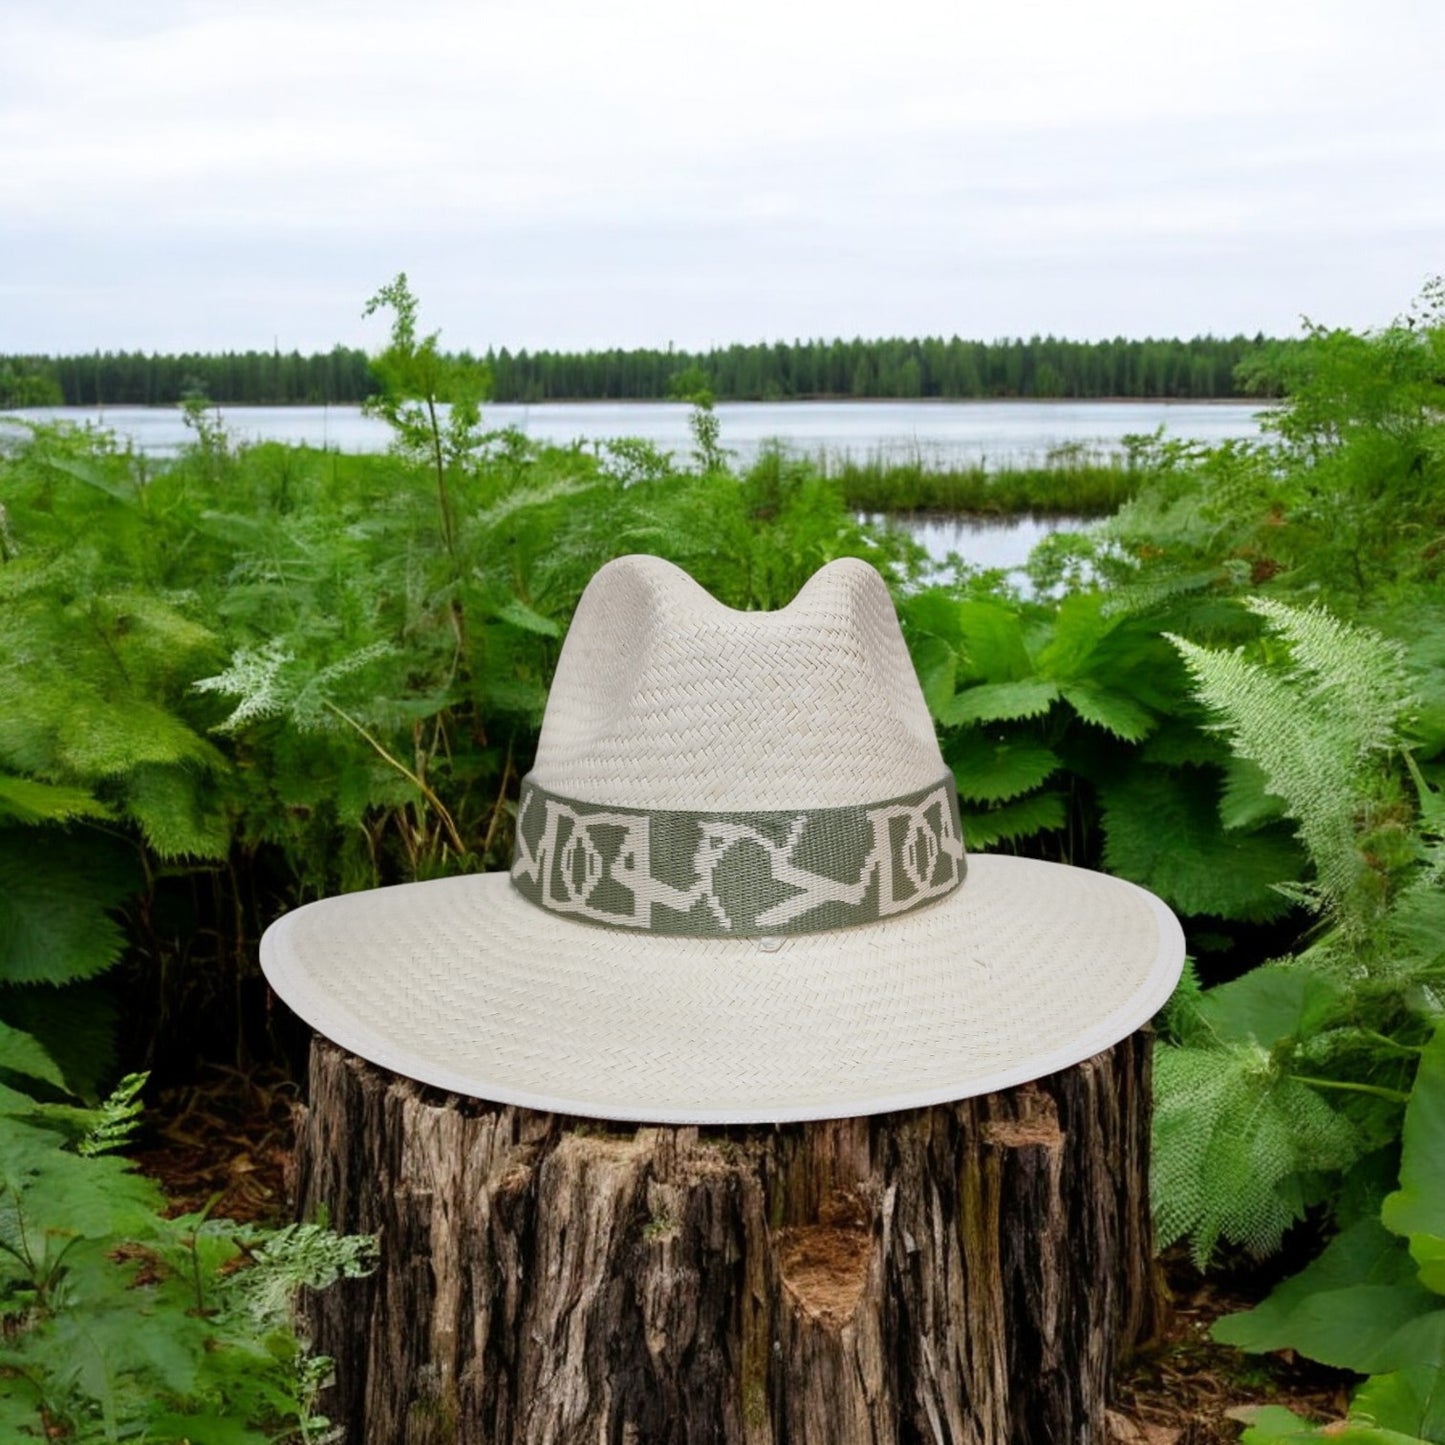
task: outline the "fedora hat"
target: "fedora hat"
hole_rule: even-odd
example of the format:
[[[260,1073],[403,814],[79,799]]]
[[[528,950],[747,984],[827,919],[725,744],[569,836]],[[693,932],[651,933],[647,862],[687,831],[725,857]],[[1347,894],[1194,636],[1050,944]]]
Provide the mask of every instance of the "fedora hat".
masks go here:
[[[542,1110],[638,1122],[757,1123],[862,1115],[948,1101],[1009,1086],[1077,1063],[1128,1035],[1162,1006],[1179,978],[1185,946],[1178,922],[1162,901],[1131,883],[1072,866],[964,851],[954,779],[943,758],[882,577],[864,562],[846,558],[824,566],[783,610],[741,613],[723,606],[676,566],[651,556],[627,556],[604,565],[584,592],[560,654],[532,769],[521,785],[512,871],[414,883],[321,899],[282,916],[261,939],[261,964],[275,992],[315,1030],[374,1063],[445,1090]]]

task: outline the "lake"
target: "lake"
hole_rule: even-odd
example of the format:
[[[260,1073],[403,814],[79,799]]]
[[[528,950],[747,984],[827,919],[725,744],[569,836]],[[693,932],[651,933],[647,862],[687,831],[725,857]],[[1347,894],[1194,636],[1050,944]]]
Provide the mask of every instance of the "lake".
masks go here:
[[[999,517],[865,514],[867,521],[906,532],[924,547],[932,562],[943,568],[952,553],[964,562],[981,568],[1013,570],[1022,568],[1034,546],[1046,537],[1060,531],[1083,531],[1100,519],[1066,516],[1037,517],[1028,515]]]
[[[982,465],[991,468],[1043,464],[1058,447],[1078,446],[1098,458],[1119,452],[1125,435],[1147,434],[1162,426],[1169,436],[1212,443],[1258,435],[1259,407],[1252,403],[1000,401],[824,401],[717,404],[722,444],[745,464],[772,440],[802,454],[833,459],[917,461],[934,468]],[[490,428],[514,427],[539,440],[559,445],[637,436],[685,457],[691,447],[687,407],[679,403],[595,403],[487,406],[483,419]],[[385,423],[363,416],[357,407],[224,407],[217,408],[227,429],[240,441],[270,440],[357,452],[382,452],[391,438]],[[19,417],[101,425],[153,456],[171,454],[189,438],[177,408],[107,407],[102,409],[52,408],[13,413]]]
[[[743,464],[775,440],[798,454],[831,459],[918,461],[935,468],[981,465],[991,468],[1044,464],[1059,447],[1078,447],[1099,460],[1121,451],[1124,437],[1163,428],[1168,436],[1211,443],[1259,435],[1260,408],[1251,403],[987,401],[827,401],[717,404],[722,444]],[[514,427],[542,441],[564,445],[638,436],[685,458],[690,450],[689,409],[681,403],[595,403],[487,406],[483,418],[490,428]],[[940,564],[954,551],[966,561],[987,568],[1019,568],[1036,542],[1053,531],[1086,527],[1084,520],[1066,517],[952,518],[899,516],[888,523],[911,532]],[[390,444],[389,428],[354,407],[225,407],[217,408],[227,429],[238,441],[276,441],[356,452],[381,452]],[[177,408],[108,407],[35,409],[12,416],[104,426],[150,455],[171,455],[190,439]]]

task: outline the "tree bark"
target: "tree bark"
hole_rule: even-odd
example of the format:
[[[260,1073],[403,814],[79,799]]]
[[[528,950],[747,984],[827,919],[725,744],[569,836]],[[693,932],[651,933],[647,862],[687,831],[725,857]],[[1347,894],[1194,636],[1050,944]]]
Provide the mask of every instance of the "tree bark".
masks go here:
[[[303,1218],[325,1209],[335,1229],[379,1234],[383,1261],[375,1274],[310,1297],[305,1305],[316,1348],[335,1358],[335,1380],[321,1404],[354,1445],[899,1445],[1089,1445],[1106,1440],[1105,1403],[1115,1361],[1154,1332],[1160,1306],[1148,1211],[1149,1041],[1139,1033],[1080,1065],[1030,1084],[957,1103],[877,1116],[766,1128],[622,1127],[449,1096],[375,1067],[318,1038],[312,1042],[309,1107],[301,1112],[298,1193]]]

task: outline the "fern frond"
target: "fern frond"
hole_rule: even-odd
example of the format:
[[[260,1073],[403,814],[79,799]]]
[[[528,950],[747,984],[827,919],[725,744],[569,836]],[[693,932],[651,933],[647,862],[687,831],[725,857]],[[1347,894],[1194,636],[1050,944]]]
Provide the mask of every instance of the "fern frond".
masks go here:
[[[197,692],[218,694],[239,699],[231,714],[212,730],[217,732],[232,733],[249,723],[280,715],[285,710],[286,698],[280,679],[283,667],[294,660],[294,654],[278,639],[272,638],[259,647],[238,649],[233,653],[230,666],[221,673],[195,681],[191,687]]]
[[[1151,1186],[1160,1247],[1188,1236],[1196,1263],[1205,1267],[1223,1238],[1261,1257],[1277,1249],[1284,1229],[1302,1215],[1308,1199],[1305,1187],[1310,1175],[1347,1168],[1362,1152],[1356,1128],[1308,1086],[1281,1073],[1266,1050],[1256,1047],[1205,1048],[1159,1045],[1155,1052],[1156,1108]]]
[[[313,731],[326,725],[335,685],[396,650],[390,642],[381,641],[362,646],[309,673],[297,666],[298,656],[282,638],[272,638],[259,647],[237,649],[226,671],[191,684],[196,691],[220,694],[240,699],[230,715],[212,731],[232,734],[249,724],[283,716],[301,731]]]
[[[96,1110],[96,1120],[75,1147],[77,1152],[86,1158],[113,1152],[125,1146],[132,1138],[144,1111],[139,1096],[150,1076],[147,1072],[127,1074]]]
[[[1263,617],[1289,645],[1295,677],[1303,694],[1328,713],[1343,742],[1347,741],[1359,758],[1398,746],[1403,722],[1416,700],[1406,665],[1403,645],[1371,629],[1344,624],[1319,606],[1298,609],[1264,596],[1248,600],[1250,610]]]
[[[290,1225],[266,1234],[263,1243],[251,1249],[249,1266],[230,1275],[226,1282],[226,1312],[245,1317],[257,1329],[273,1328],[289,1321],[292,1302],[299,1287],[321,1289],[341,1278],[360,1278],[375,1268],[378,1245],[371,1235],[341,1235],[315,1222]]]
[[[1401,649],[1369,629],[1343,624],[1319,608],[1298,609],[1258,598],[1250,605],[1288,645],[1284,657],[1257,663],[1242,650],[1214,651],[1172,636],[1194,680],[1196,693],[1222,720],[1218,724],[1238,756],[1259,766],[1268,792],[1281,800],[1315,869],[1309,900],[1333,913],[1344,928],[1357,934],[1368,928],[1384,896],[1371,877],[1372,864],[1357,835],[1357,823],[1379,791],[1380,754],[1398,744],[1411,699]]]

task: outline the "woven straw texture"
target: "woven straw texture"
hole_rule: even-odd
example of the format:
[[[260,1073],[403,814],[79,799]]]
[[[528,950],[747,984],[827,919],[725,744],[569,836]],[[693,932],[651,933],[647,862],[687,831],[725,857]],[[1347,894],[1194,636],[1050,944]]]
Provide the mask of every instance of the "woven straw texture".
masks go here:
[[[522,897],[505,874],[438,880],[321,900],[284,917],[262,939],[262,965],[276,992],[308,1023],[344,1047],[392,1070],[448,1090],[526,1107],[639,1122],[754,1123],[851,1116],[935,1103],[1009,1086],[1074,1064],[1126,1036],[1159,1009],[1177,982],[1185,948],[1177,920],[1158,899],[1131,884],[1083,870],[1016,858],[971,856],[964,884],[936,902],[874,923],[777,939],[658,936],[559,916]],[[865,805],[934,785],[946,769],[882,579],[861,561],[832,562],[780,613],[738,613],[724,608],[670,563],[633,556],[605,566],[585,592],[559,661],[532,775],[547,790],[596,804],[649,809],[750,811]]]
[[[555,918],[519,896],[503,874],[441,880],[323,900],[284,917],[267,935],[263,961],[274,986],[302,1018],[351,1051],[424,1083],[501,1102],[613,1119],[664,1122],[768,1122],[868,1114],[970,1096],[1047,1074],[1090,1056],[1133,1031],[1162,1005],[1177,979],[1184,943],[1171,914],[1146,892],[1104,875],[1028,860],[974,855],[965,885],[935,906],[862,928],[786,938],[773,952],[757,939],[697,939],[634,934]]]

